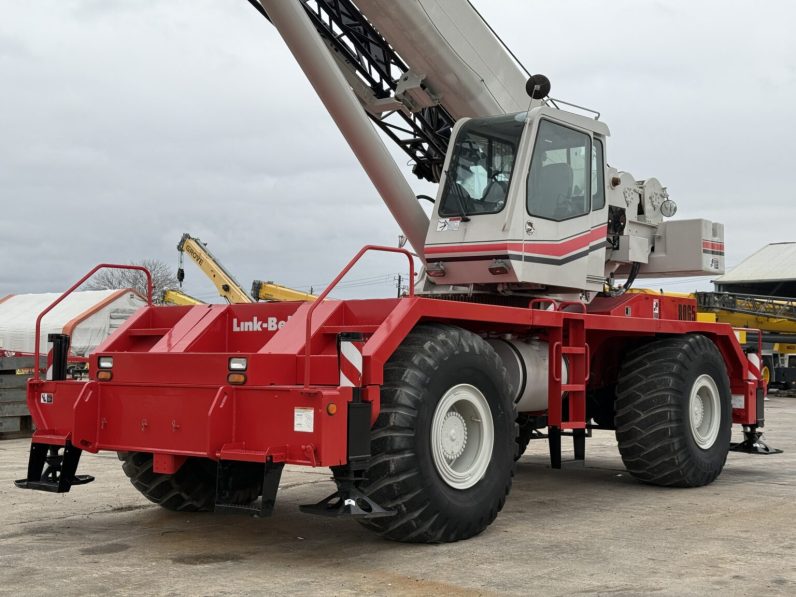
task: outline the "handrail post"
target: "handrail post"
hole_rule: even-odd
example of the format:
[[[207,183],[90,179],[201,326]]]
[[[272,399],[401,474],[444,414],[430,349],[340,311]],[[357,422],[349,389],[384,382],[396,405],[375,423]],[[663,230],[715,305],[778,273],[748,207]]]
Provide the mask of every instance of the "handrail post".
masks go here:
[[[411,254],[407,249],[374,245],[366,245],[353,257],[338,275],[326,288],[318,297],[315,301],[310,304],[307,314],[305,336],[304,390],[309,388],[310,374],[311,341],[312,317],[315,310],[342,279],[353,267],[367,251],[374,251],[400,253],[406,255],[409,262],[409,271],[410,277],[409,294],[410,298],[415,296],[415,289],[414,285],[415,271],[414,262]]]
[[[40,381],[39,359],[40,357],[40,334],[41,322],[44,316],[60,303],[100,269],[110,269],[133,270],[142,271],[146,275],[147,283],[147,304],[152,307],[153,287],[152,276],[148,269],[142,266],[132,265],[123,265],[102,263],[96,266],[68,289],[38,315],[35,327],[35,346],[34,351],[35,355],[33,381]]]

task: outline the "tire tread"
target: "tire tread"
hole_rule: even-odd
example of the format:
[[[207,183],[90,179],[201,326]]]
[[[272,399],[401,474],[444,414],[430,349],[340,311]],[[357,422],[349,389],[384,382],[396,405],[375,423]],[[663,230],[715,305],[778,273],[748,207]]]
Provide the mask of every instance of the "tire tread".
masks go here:
[[[417,326],[396,350],[384,368],[384,382],[381,389],[381,409],[372,434],[372,442],[379,445],[366,473],[368,480],[361,488],[372,500],[398,511],[395,517],[359,521],[365,526],[390,539],[407,542],[428,543],[451,542],[477,535],[493,522],[502,507],[511,488],[514,466],[494,504],[477,520],[457,525],[423,498],[423,488],[418,486],[418,458],[413,437],[426,385],[443,363],[458,351],[484,356],[488,366],[500,371],[505,384],[505,369],[498,356],[481,337],[464,329],[444,324],[429,323]],[[509,415],[514,420],[517,414],[512,411]]]
[[[656,340],[631,352],[622,365],[617,386],[615,419],[616,435],[621,456],[629,473],[643,482],[662,486],[691,487],[706,485],[718,476],[726,459],[726,452],[720,466],[703,467],[694,458],[684,431],[688,423],[683,421],[688,414],[683,405],[688,399],[682,396],[688,379],[688,371],[704,359],[722,359],[714,343],[703,335],[691,334]],[[725,380],[715,380],[719,388],[730,387],[724,372]],[[724,438],[720,435],[716,441],[721,442]]]

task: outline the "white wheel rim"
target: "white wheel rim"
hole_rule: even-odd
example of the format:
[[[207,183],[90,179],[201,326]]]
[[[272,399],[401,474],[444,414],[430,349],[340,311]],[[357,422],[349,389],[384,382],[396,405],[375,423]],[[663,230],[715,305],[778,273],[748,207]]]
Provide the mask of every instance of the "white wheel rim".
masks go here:
[[[689,419],[692,436],[699,447],[703,449],[708,449],[713,446],[718,436],[721,419],[721,403],[719,389],[711,376],[704,374],[696,379],[691,389],[689,404]]]
[[[431,429],[431,441],[433,461],[437,471],[446,484],[456,489],[466,489],[473,486],[483,478],[490,463],[494,441],[494,425],[489,404],[480,390],[470,384],[460,384],[450,388],[440,400],[434,413]]]

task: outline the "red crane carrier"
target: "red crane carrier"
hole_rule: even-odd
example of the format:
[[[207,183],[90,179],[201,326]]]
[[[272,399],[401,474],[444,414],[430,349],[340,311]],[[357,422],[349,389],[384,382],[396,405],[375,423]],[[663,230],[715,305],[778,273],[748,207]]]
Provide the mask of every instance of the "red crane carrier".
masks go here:
[[[597,114],[550,97],[550,81],[538,74],[530,77],[467,0],[249,0],[280,32],[424,265],[416,278],[413,255],[404,249],[365,246],[315,302],[154,307],[151,302],[91,354],[89,381],[67,381],[62,370],[69,338],[53,337],[54,378],[30,380],[27,400],[36,425],[27,475],[17,486],[61,493],[93,479],[76,473],[81,452],[116,451],[134,486],[152,501],[174,511],[223,510],[270,514],[284,464],[331,468],[339,491],[304,512],[354,518],[390,539],[418,542],[450,542],[478,534],[495,519],[509,493],[516,461],[532,438],[547,437],[552,468],[562,466],[562,436],[572,437],[575,460],[584,460],[585,441],[593,429],[614,429],[622,458],[631,475],[649,484],[693,487],[708,484],[720,474],[731,446],[731,425],[741,425],[746,439],[734,449],[756,453],[771,452],[761,440],[765,386],[759,375],[759,347],[742,345],[730,325],[697,322],[694,299],[627,291],[638,276],[721,274],[724,266],[723,226],[706,220],[668,220],[677,208],[657,179],[639,180],[606,164],[607,129]],[[400,253],[408,259],[412,283],[402,299],[328,300],[327,296],[362,255],[373,250]],[[440,184],[429,219],[371,123],[413,158],[415,175]]]

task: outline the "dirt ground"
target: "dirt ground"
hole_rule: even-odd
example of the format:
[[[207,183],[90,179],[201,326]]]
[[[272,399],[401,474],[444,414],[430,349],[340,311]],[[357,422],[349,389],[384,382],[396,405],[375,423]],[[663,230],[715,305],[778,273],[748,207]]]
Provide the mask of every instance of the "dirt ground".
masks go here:
[[[715,483],[700,489],[663,489],[639,484],[625,473],[611,432],[598,432],[587,443],[587,465],[550,470],[545,442],[534,442],[519,463],[511,495],[500,517],[480,536],[460,543],[432,546],[399,544],[380,539],[354,522],[300,514],[298,504],[316,502],[334,490],[328,470],[289,468],[283,476],[274,516],[263,520],[227,515],[170,513],[146,501],[127,481],[114,454],[84,455],[79,472],[96,475],[97,481],[60,495],[14,489],[12,481],[25,475],[29,440],[19,439],[0,442],[0,595],[247,595],[294,594],[459,595],[526,594],[695,595],[796,594],[796,398],[773,398],[767,404],[767,441],[786,452],[778,456],[753,456],[731,453],[724,472]]]

